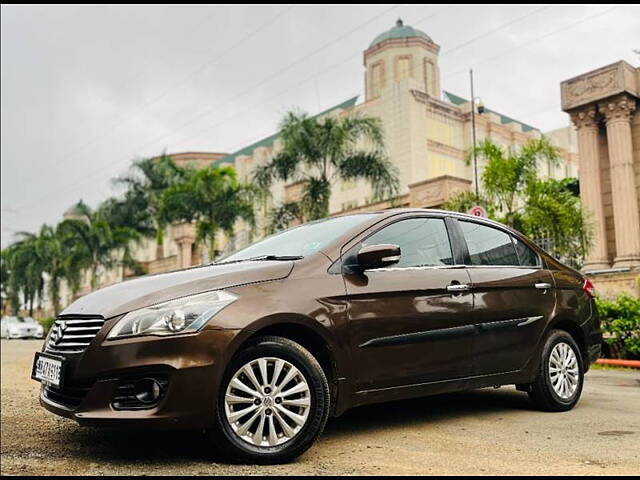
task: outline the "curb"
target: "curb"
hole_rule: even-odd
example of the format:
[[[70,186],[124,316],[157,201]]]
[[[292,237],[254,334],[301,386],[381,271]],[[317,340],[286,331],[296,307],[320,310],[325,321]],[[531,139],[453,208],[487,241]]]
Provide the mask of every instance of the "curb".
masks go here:
[[[596,361],[597,364],[623,367],[640,369],[640,360],[631,360],[613,359],[609,359],[601,358]]]

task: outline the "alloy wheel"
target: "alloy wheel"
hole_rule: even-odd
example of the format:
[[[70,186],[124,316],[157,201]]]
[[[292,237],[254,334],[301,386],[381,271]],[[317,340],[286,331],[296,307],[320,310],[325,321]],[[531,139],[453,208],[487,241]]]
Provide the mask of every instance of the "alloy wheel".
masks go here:
[[[291,363],[283,359],[274,357],[262,357],[250,361],[235,372],[228,385],[224,398],[226,419],[236,435],[244,441],[259,447],[270,447],[283,444],[296,436],[307,422],[311,406],[311,401],[309,385],[303,374]]]
[[[579,376],[578,361],[575,352],[568,343],[560,342],[554,346],[549,357],[549,376],[553,390],[562,400],[569,400],[575,393],[579,385],[580,378]]]

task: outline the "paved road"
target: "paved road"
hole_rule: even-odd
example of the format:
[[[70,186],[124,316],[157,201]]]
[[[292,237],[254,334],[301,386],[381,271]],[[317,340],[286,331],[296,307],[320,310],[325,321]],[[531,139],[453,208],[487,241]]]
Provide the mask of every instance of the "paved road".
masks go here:
[[[491,389],[385,404],[355,409],[329,423],[322,438],[311,450],[291,465],[263,467],[226,464],[210,451],[199,433],[133,433],[88,429],[44,411],[37,403],[38,385],[29,378],[33,353],[41,344],[36,341],[1,341],[1,474],[112,474],[116,475],[175,474],[245,475],[250,474],[561,474],[640,474],[640,373],[626,371],[594,370],[589,373],[581,401],[573,411],[565,413],[542,413],[532,409],[526,396],[511,388]]]

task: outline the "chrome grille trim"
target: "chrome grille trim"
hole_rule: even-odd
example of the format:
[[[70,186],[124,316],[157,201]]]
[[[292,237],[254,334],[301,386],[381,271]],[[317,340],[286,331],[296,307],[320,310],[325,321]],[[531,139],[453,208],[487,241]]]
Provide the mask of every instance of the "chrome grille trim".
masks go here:
[[[58,317],[52,326],[52,330],[48,338],[45,351],[56,353],[79,353],[85,350],[98,333],[104,324],[104,318],[100,316],[65,316]]]

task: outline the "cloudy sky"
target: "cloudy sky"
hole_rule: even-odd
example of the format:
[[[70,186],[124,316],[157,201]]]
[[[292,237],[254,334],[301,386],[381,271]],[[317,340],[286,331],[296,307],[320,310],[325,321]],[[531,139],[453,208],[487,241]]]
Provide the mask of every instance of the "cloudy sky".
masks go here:
[[[327,108],[363,91],[362,52],[376,35],[392,26],[398,17],[429,34],[441,47],[442,88],[468,97],[468,68],[474,68],[477,93],[488,107],[545,130],[567,125],[568,117],[560,111],[559,81],[622,59],[637,67],[640,57],[632,51],[640,48],[640,7],[627,5],[552,6],[548,5],[495,6],[428,5],[424,6],[378,5],[369,6],[303,6],[281,5],[226,6],[2,6],[1,25],[1,170],[2,246],[6,246],[15,231],[35,230],[44,222],[57,222],[66,208],[81,198],[92,205],[115,193],[109,179],[125,171],[133,158],[190,150],[230,152],[273,132],[282,113],[295,105],[312,113]]]

